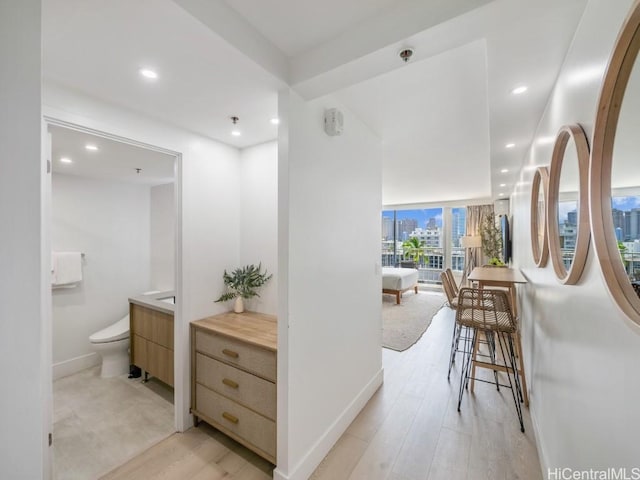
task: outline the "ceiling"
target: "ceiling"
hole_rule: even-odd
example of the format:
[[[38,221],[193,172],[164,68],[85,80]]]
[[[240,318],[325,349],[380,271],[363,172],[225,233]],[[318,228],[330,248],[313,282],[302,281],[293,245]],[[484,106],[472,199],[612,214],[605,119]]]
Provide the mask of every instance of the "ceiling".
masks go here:
[[[354,26],[385,14],[394,8],[411,3],[406,0],[324,0],[320,2],[280,0],[225,0],[227,4],[246,19],[288,57],[299,55],[340,35]]]
[[[152,186],[167,184],[174,181],[174,173],[175,157],[91,134],[57,126],[50,125],[52,158],[52,169],[54,173],[78,176],[88,178]],[[94,146],[98,150],[87,150],[86,145]],[[60,162],[62,158],[70,159],[71,163]]]
[[[423,61],[407,64],[404,68],[395,70],[339,92],[338,98],[383,137],[383,197],[387,204],[412,204],[422,202],[427,195],[431,202],[442,202],[472,198],[485,198],[489,196],[489,119],[487,102],[486,61],[484,41],[477,41]],[[442,105],[442,98],[449,99],[445,109]],[[464,159],[465,169],[460,168],[460,159]]]
[[[240,148],[274,139],[278,128],[270,123],[270,119],[277,116],[277,92],[284,84],[246,57],[170,0],[43,0],[43,76],[45,80],[66,86],[89,95]],[[153,68],[160,77],[152,82],[140,77],[139,68]],[[240,137],[233,137],[231,116],[239,117]]]
[[[276,115],[278,90],[289,85],[308,100],[332,93],[380,136],[384,144],[383,203],[390,205],[496,198],[511,192],[587,0],[429,0],[362,0],[313,2],[309,0],[136,0],[43,0],[43,77],[47,80],[240,148],[276,138],[277,128],[268,121]],[[160,78],[154,83],[138,78],[139,67],[157,68]],[[416,53],[408,65],[398,60],[398,50],[411,45]],[[240,116],[241,137],[231,137],[231,115]],[[516,97],[509,92],[521,83],[530,87],[526,93]]]

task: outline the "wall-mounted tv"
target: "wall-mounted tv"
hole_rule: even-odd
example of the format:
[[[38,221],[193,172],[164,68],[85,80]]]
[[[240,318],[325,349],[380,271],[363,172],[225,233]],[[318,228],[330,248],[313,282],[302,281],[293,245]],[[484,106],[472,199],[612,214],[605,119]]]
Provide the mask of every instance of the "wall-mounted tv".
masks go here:
[[[512,250],[511,233],[509,220],[507,214],[500,215],[500,219],[502,238],[502,254],[504,263],[507,264],[511,261],[512,255]]]

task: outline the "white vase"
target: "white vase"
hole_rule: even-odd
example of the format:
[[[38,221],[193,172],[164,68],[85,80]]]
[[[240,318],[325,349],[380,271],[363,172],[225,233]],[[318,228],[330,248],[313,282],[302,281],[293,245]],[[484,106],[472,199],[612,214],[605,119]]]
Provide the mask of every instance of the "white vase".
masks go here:
[[[244,309],[243,297],[239,296],[235,298],[234,308],[234,312],[237,313],[241,313],[245,310]]]

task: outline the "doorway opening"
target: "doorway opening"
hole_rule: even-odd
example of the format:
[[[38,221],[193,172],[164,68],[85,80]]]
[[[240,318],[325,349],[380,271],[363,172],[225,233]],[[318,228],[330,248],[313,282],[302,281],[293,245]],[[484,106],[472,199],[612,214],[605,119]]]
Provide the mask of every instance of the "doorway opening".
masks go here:
[[[173,389],[174,363],[173,338],[179,324],[179,226],[180,154],[53,119],[47,119],[49,182],[45,189],[49,197],[49,234],[52,270],[50,330],[52,358],[52,385],[49,417],[54,439],[52,452],[53,478],[98,478],[177,430],[176,398],[181,396],[179,381]],[[162,318],[170,320],[170,345],[161,345],[135,327],[135,314],[132,305],[161,313]],[[155,348],[165,347],[164,371],[158,370],[139,356],[134,359],[135,347],[147,341]]]

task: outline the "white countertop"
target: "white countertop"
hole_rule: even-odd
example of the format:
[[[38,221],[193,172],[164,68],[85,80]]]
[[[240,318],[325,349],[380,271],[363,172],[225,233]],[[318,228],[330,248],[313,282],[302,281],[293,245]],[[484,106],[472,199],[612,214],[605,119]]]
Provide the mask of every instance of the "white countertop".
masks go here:
[[[174,306],[175,298],[175,291],[171,290],[148,295],[141,295],[129,298],[129,302],[141,306],[146,307],[165,313],[174,314],[175,304]]]

